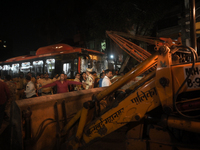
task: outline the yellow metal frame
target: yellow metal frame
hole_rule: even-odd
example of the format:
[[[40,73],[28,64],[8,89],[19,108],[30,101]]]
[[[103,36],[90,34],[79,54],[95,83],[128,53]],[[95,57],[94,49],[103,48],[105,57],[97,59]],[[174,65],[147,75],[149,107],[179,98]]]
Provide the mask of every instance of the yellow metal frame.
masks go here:
[[[192,120],[186,119],[175,117],[170,116],[167,120],[167,124],[169,127],[176,128],[184,130],[193,132],[198,133],[200,133],[200,122]]]
[[[80,143],[85,145],[96,139],[101,138],[123,126],[129,122],[135,121],[139,121],[144,117],[146,113],[152,110],[161,105],[164,111],[168,111],[170,114],[173,110],[173,96],[174,92],[173,90],[174,86],[177,90],[177,82],[174,83],[174,68],[179,68],[183,70],[183,66],[179,65],[175,67],[172,66],[172,61],[171,54],[169,48],[165,46],[164,49],[166,50],[161,53],[157,52],[135,68],[130,71],[116,82],[101,92],[96,95],[95,100],[99,101],[112,93],[121,87],[125,84],[139,75],[157,64],[157,70],[152,72],[134,85],[128,89],[135,90],[136,87],[141,86],[132,93],[126,97],[123,101],[119,102],[117,106],[113,107],[106,112],[98,118],[97,118],[86,125],[88,111],[84,108],[76,114],[72,121],[65,127],[65,131],[67,131],[77,119],[81,117],[76,135],[76,139],[69,142],[69,146],[71,146],[74,150],[81,146]],[[198,121],[194,121],[172,117],[169,117],[166,124],[170,127],[177,128],[194,132],[196,131],[200,133],[200,124]],[[183,77],[175,80],[183,81],[186,78]],[[140,84],[145,83],[142,85]]]
[[[156,77],[155,81],[157,90],[161,101],[161,106],[162,104],[163,109],[165,109],[165,111],[173,111],[173,92],[172,81],[171,68],[172,62],[170,50],[168,47],[163,47],[166,49],[166,53],[161,53],[163,54],[159,55],[158,60],[156,73]],[[161,84],[161,83],[165,84],[165,86]],[[164,82],[166,83],[163,83]]]
[[[76,114],[68,123],[63,129],[62,133],[63,135],[67,133],[67,132],[74,124],[80,117],[82,112],[83,108],[79,110]]]
[[[149,98],[145,101],[141,100],[136,101],[132,98],[134,97],[138,97],[138,93],[134,93],[129,96],[124,100],[116,107],[108,111],[95,121],[92,122],[85,127],[84,132],[82,137],[84,142],[82,143],[88,143],[96,138],[105,136],[106,135],[112,132],[127,123],[131,121],[137,121],[144,117],[145,113],[156,107],[160,105],[159,101],[154,101],[153,103],[153,96],[157,96],[157,92],[155,88],[155,85],[153,81],[151,81],[148,86],[145,86],[145,91],[150,93],[147,93]],[[157,52],[154,54],[142,63],[135,68],[130,71],[116,82],[107,88],[103,91],[96,95],[96,100],[99,101],[106,97],[108,95],[115,91],[134,78],[151,68],[154,67],[157,62],[158,55],[159,53]],[[85,125],[87,117],[86,118],[87,111],[81,112],[85,109],[81,109],[74,117],[64,128],[64,132],[66,132],[77,120],[79,118],[82,116],[83,119],[81,119],[79,125],[76,135],[78,138],[69,142],[69,146],[73,147],[73,149],[77,149],[78,146],[79,148],[79,140],[82,133],[83,126]],[[144,103],[144,106],[137,108],[138,103]],[[91,131],[91,130],[99,128],[99,132],[97,132]],[[114,124],[112,119],[116,120],[114,119],[118,118],[115,122]],[[104,126],[104,130],[101,125],[104,125],[101,123],[105,123]],[[126,107],[124,109],[124,106],[128,106]]]
[[[123,126],[129,122],[134,121],[138,121],[142,119],[147,112],[159,106],[160,104],[159,99],[156,88],[155,87],[155,83],[154,79],[153,79],[148,82],[148,83],[144,85],[135,92],[130,95],[121,102],[118,105],[118,106],[111,109],[96,120],[87,125],[84,130],[83,139],[84,143],[88,143],[91,141],[104,136],[110,133]]]

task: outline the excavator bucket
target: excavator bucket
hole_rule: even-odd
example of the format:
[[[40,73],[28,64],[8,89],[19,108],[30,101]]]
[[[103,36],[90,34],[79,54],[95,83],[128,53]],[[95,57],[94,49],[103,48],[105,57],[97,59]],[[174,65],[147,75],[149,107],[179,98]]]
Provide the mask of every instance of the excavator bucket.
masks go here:
[[[59,94],[44,96],[16,101],[12,103],[11,122],[11,145],[12,149],[17,149],[42,150],[49,149],[47,150],[55,149],[59,149],[61,141],[61,133],[60,135],[61,130],[67,123],[82,107],[84,102],[88,101],[92,99],[92,95],[102,91],[106,88],[95,88],[93,89],[85,90]]]

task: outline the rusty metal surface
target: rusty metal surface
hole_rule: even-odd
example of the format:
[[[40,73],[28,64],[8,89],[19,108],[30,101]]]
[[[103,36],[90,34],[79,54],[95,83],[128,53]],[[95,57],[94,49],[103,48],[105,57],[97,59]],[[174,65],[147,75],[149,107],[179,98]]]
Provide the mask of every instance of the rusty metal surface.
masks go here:
[[[32,112],[31,119],[31,139],[37,138],[35,137],[39,134],[37,134],[39,130],[38,130],[43,121],[44,125],[44,126],[49,123],[49,124],[44,130],[44,131],[39,139],[36,143],[32,141],[33,142],[28,143],[29,145],[29,149],[38,150],[43,149],[41,150],[49,149],[47,150],[55,149],[56,143],[56,132],[58,132],[56,129],[55,109],[54,108],[55,103],[57,103],[57,105],[59,125],[62,129],[65,123],[64,118],[69,118],[74,114],[80,109],[82,108],[84,102],[88,101],[92,99],[92,95],[101,91],[106,88],[95,88],[93,89],[87,90],[77,91],[66,93],[51,95],[44,96],[33,98],[16,101],[15,105],[14,106],[16,111],[16,115],[13,115],[17,118],[13,118],[12,117],[14,126],[17,125],[17,129],[16,127],[13,132],[19,133],[17,134],[18,135],[13,137],[13,140],[17,140],[21,139],[20,144],[16,145],[19,149],[24,149],[23,142],[24,144],[24,139],[23,135],[25,130],[23,124],[22,111],[27,110],[29,107]],[[65,108],[66,112],[66,114],[63,113],[63,108]],[[54,120],[54,121],[47,120],[49,119],[47,118]],[[62,106],[65,105],[64,107]],[[47,119],[46,121],[44,120]]]
[[[113,132],[102,138],[98,139],[98,140],[93,142],[85,147],[84,147],[80,150],[125,150],[126,148],[126,133],[128,128],[127,126],[123,126],[123,127]]]

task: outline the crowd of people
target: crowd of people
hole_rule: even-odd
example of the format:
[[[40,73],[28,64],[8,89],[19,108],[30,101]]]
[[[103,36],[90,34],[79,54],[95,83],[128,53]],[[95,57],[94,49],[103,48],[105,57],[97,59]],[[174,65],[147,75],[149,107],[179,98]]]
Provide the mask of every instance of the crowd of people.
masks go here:
[[[86,72],[78,73],[75,74],[75,79],[67,79],[67,75],[62,73],[60,75],[56,75],[53,79],[50,79],[48,73],[44,74],[37,75],[37,78],[31,76],[33,75],[29,72],[24,78],[24,73],[20,72],[19,77],[15,78],[13,78],[9,75],[5,76],[4,80],[2,80],[0,75],[0,96],[1,94],[0,103],[0,129],[4,117],[5,118],[9,118],[10,116],[10,106],[12,101],[41,96],[49,95],[59,93],[64,93],[68,92],[75,91],[85,90],[98,87],[103,87],[110,86],[111,84],[110,78],[113,76],[112,71],[108,69],[99,74],[101,75],[97,77],[97,73],[92,69],[88,68],[87,67]]]

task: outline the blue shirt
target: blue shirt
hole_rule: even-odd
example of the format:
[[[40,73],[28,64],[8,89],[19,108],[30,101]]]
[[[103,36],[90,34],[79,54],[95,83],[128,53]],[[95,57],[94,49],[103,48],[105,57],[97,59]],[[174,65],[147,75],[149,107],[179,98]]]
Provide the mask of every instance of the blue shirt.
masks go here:
[[[99,83],[99,87],[102,87],[102,84],[103,78],[100,78]]]

